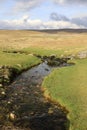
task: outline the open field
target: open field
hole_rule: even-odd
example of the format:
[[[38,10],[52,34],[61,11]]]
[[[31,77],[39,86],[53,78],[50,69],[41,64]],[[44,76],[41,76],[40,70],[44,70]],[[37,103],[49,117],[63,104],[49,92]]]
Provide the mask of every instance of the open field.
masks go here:
[[[63,50],[67,49],[69,52],[70,50],[71,49],[79,50],[81,48],[87,48],[87,33],[74,33],[60,32],[52,33],[54,34],[50,33],[33,31],[10,31],[6,30],[8,31],[3,30],[3,32],[1,29],[0,34],[0,49],[8,49],[6,48],[13,49],[20,49],[32,47],[47,49],[56,49],[60,50],[63,49]]]
[[[86,51],[87,54],[87,32],[80,33],[76,32],[68,32],[62,31],[58,32],[35,31],[26,31],[20,30],[22,31],[16,31],[0,30],[0,66],[4,66],[2,65],[14,67],[21,71],[25,69],[29,68],[41,62],[41,60],[35,57],[33,54],[45,55],[50,55],[55,54],[60,57],[66,56],[69,55],[77,55],[79,52]],[[50,75],[46,77],[42,85],[42,86],[46,88],[46,90],[45,95],[49,94],[52,98],[52,99],[57,101],[62,105],[66,107],[69,111],[69,113],[68,117],[70,121],[71,126],[70,130],[86,130],[87,128],[87,122],[86,124],[87,116],[87,75],[87,59],[75,59],[71,62],[75,62],[75,66],[70,66],[58,69],[55,69]]]

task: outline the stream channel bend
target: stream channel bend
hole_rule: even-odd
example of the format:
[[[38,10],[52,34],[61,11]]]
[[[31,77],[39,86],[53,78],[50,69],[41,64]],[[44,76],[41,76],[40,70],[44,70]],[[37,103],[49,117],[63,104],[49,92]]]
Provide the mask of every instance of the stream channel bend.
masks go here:
[[[67,110],[61,109],[59,104],[56,103],[52,101],[44,96],[44,89],[40,87],[45,76],[46,76],[56,67],[52,67],[46,64],[48,63],[44,62],[39,65],[35,67],[34,67],[27,71],[22,73],[21,75],[17,77],[15,81],[9,86],[10,90],[9,95],[7,100],[8,102],[9,116],[12,123],[15,128],[16,129],[13,129],[11,127],[11,130],[45,130],[68,130],[69,124],[69,122],[67,118]],[[16,127],[19,128],[17,129],[16,128]],[[13,119],[12,117],[13,115]]]

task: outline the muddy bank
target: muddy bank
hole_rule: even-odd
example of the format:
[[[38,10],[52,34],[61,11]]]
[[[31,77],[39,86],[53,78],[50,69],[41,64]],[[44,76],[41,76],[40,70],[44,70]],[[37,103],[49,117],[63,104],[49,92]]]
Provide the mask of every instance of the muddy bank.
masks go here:
[[[35,67],[34,67],[27,71],[21,74],[10,86],[6,87],[6,93],[4,97],[2,99],[1,97],[0,108],[0,124],[1,130],[9,130],[7,129],[14,130],[55,130],[68,130],[69,126],[69,122],[67,118],[68,111],[65,108],[58,104],[53,102],[49,99],[44,96],[44,89],[40,87],[45,76],[46,76],[56,67],[52,66],[49,66],[47,60],[45,62]],[[61,66],[65,66],[68,64],[61,64]]]

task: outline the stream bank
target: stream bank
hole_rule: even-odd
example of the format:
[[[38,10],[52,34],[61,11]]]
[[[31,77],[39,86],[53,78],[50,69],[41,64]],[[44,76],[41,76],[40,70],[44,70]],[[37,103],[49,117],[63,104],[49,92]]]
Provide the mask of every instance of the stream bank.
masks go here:
[[[48,63],[46,59],[46,61],[39,65],[35,67],[34,67],[18,76],[14,82],[9,86],[8,85],[7,94],[1,101],[0,106],[1,111],[0,112],[0,120],[2,120],[1,124],[1,130],[9,130],[7,129],[14,130],[56,130],[68,130],[69,128],[69,122],[67,118],[68,111],[63,107],[61,107],[61,105],[52,101],[44,96],[44,89],[42,88],[41,87],[42,82],[45,76],[46,76],[56,67],[61,67],[69,65],[67,62],[59,65],[53,66],[52,64],[50,67]],[[51,61],[54,62],[54,60]]]

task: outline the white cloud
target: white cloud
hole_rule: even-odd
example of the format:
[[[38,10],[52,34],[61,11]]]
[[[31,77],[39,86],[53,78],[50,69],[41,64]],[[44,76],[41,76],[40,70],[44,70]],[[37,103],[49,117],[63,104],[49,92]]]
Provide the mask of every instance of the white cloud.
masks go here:
[[[56,29],[69,28],[85,28],[83,26],[79,26],[70,22],[64,21],[49,21],[44,23],[45,27],[45,28],[50,29],[48,28],[52,29]]]
[[[38,19],[34,20],[30,20],[27,15],[27,17],[24,16],[22,19],[16,20],[6,20],[0,21],[0,29],[54,29],[69,28],[84,28],[84,26],[80,25],[78,25],[69,21],[62,21],[64,20],[58,21],[51,21],[53,20],[45,22],[44,22]],[[26,21],[25,19],[26,17]]]

